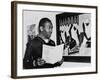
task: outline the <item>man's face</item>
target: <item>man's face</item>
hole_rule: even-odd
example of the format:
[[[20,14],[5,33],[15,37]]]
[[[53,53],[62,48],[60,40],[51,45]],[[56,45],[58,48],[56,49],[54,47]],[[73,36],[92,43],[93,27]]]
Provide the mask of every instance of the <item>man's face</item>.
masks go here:
[[[49,39],[51,36],[53,27],[51,23],[52,22],[46,22],[45,24],[44,22],[43,34],[46,39]]]

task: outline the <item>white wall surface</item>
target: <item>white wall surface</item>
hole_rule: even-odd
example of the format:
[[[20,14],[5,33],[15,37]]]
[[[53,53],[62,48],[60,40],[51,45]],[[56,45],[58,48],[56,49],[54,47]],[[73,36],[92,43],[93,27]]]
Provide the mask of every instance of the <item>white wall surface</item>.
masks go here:
[[[11,77],[11,0],[0,0],[0,80],[13,80],[15,79],[11,79],[10,75]],[[99,70],[99,73],[97,74],[79,75],[67,76],[53,77],[37,78],[28,78],[25,80],[100,80],[100,69]],[[57,3],[72,4],[87,5],[97,5],[99,6],[98,8],[100,9],[100,1],[98,0],[31,0],[29,1],[40,2]],[[98,11],[98,20],[99,18],[98,22],[100,22],[100,11]],[[98,48],[99,48],[100,46],[100,37],[98,37]],[[98,69],[99,67],[100,68],[100,58],[99,58],[98,58]],[[100,35],[100,27],[98,27],[98,35]],[[100,52],[100,49],[99,49],[98,50],[98,54]],[[98,55],[98,57],[100,57],[100,54],[99,54]],[[100,24],[97,25],[100,26]],[[25,1],[27,0],[23,0]],[[23,78],[22,80],[24,80]]]

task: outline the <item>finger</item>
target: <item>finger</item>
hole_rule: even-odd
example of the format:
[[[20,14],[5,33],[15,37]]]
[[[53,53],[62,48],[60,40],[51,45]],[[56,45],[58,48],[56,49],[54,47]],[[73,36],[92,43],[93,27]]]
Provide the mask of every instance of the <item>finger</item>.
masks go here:
[[[41,66],[45,64],[45,62],[43,61],[39,61],[37,62],[38,66]]]

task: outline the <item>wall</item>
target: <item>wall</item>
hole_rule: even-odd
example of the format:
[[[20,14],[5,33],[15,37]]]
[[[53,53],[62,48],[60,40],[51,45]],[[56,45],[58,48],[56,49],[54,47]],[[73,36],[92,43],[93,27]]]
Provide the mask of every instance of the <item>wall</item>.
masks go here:
[[[0,80],[15,80],[13,79],[10,78],[11,68],[11,0],[0,0]],[[37,78],[33,78],[35,79],[31,78],[25,80],[100,80],[100,70],[99,68],[99,73],[97,74],[80,75],[66,76],[55,77]],[[57,3],[72,4],[88,5],[98,5],[100,10],[100,1],[98,0],[91,0],[93,1],[89,0],[32,0],[30,1],[44,2]],[[100,47],[100,37],[98,37],[98,47]],[[98,58],[98,64],[99,62],[98,66],[100,69],[100,58]],[[98,27],[98,33],[100,36],[100,31],[99,33],[100,27]],[[99,20],[98,22],[100,22],[100,16],[98,16]],[[100,54],[98,54],[98,57],[100,57]],[[100,11],[97,13],[100,14]],[[100,26],[100,24],[97,25]],[[99,52],[98,53],[100,52],[98,49]],[[24,80],[23,78],[22,80]]]

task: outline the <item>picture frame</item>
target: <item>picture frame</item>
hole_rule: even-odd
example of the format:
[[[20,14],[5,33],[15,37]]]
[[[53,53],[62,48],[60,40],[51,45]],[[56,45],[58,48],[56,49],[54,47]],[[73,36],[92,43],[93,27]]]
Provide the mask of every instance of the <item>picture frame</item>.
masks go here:
[[[97,65],[97,58],[98,56],[97,51],[98,47],[97,46],[98,34],[97,30],[98,26],[97,27],[98,21],[97,13],[98,11],[98,6],[82,5],[67,4],[49,3],[31,2],[19,1],[12,1],[11,4],[11,77],[14,78],[28,78],[43,77],[62,76],[72,75],[89,74],[93,74],[98,72]],[[47,68],[40,68],[24,69],[23,64],[24,66],[24,62],[23,60],[26,53],[27,46],[28,44],[27,43],[34,39],[33,35],[34,36],[36,37],[39,33],[38,28],[40,19],[45,17],[49,18],[51,20],[53,27],[51,39],[56,43],[56,46],[62,44],[64,44],[64,53],[67,45],[67,51],[66,53],[68,54],[63,54],[63,62],[59,67]],[[68,24],[73,24],[72,28],[78,35],[78,30],[81,37],[81,38],[79,37],[77,41],[74,34],[72,31],[70,35],[70,30],[68,32],[65,26]],[[66,39],[64,43],[62,43],[60,37],[62,37],[64,42],[64,39],[60,32],[64,32],[64,31],[69,34],[69,36],[65,37],[68,41],[67,43]],[[85,41],[85,48],[80,49],[80,45],[83,44],[84,40],[83,38],[86,38],[87,35],[91,36],[90,37],[90,39]],[[90,23],[90,27],[88,31],[87,26],[86,29],[85,29],[83,29],[85,24],[89,25]],[[76,46],[73,47],[72,48],[73,44],[76,44],[77,42],[78,46],[76,49]],[[79,27],[78,28],[74,26],[74,23],[78,25]],[[85,23],[86,19],[88,19],[89,23]],[[87,29],[87,32],[92,32],[90,33],[86,33],[86,30]],[[83,37],[82,37],[81,32],[83,33]],[[86,47],[87,43],[89,47]],[[75,50],[71,50],[74,48],[75,47]],[[34,64],[34,62],[31,63]],[[34,30],[35,28],[35,32]]]

